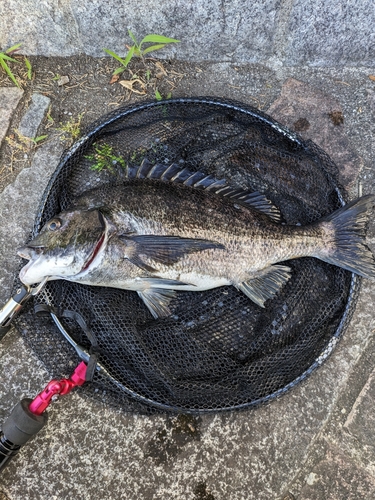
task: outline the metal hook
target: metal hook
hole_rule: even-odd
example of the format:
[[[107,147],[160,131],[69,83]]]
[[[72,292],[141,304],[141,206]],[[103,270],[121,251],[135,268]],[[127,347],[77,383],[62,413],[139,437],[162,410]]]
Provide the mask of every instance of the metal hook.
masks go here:
[[[50,277],[45,277],[36,287],[32,288],[29,286],[23,285],[16,293],[3,307],[0,311],[0,341],[10,328],[11,324],[13,320],[23,307],[25,303],[29,300],[29,298],[38,294],[42,290],[49,278]]]
[[[48,280],[51,277],[47,276],[35,287],[30,289],[30,294],[33,296],[37,295],[42,289]]]

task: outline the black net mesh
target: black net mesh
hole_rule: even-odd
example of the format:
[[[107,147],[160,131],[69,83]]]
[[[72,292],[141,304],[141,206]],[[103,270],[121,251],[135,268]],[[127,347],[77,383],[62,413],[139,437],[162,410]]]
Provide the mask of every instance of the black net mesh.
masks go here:
[[[287,263],[292,269],[292,277],[282,291],[262,309],[233,287],[223,287],[203,292],[179,292],[171,305],[173,315],[156,321],[135,292],[74,284],[66,281],[49,282],[36,301],[38,306],[45,304],[52,306],[62,325],[73,339],[88,351],[92,344],[77,320],[64,317],[64,310],[77,312],[98,341],[97,353],[102,370],[96,371],[92,382],[82,387],[81,391],[128,411],[146,412],[160,410],[199,412],[250,407],[272,399],[304,379],[328,356],[349,321],[356,299],[360,279],[351,273],[312,258],[301,258]],[[150,163],[174,164],[227,180],[228,184],[263,193],[279,208],[286,223],[306,225],[342,206],[344,194],[337,181],[337,167],[323,151],[310,141],[304,141],[255,109],[235,102],[206,98],[171,100],[118,109],[93,125],[83,138],[64,155],[41,201],[34,228],[34,236],[47,220],[70,205],[74,197],[96,186],[112,187],[125,181],[127,169],[138,165],[146,158]],[[76,352],[61,334],[51,316],[35,314],[30,306],[17,320],[18,328],[54,377],[69,376],[79,360]],[[121,159],[100,172],[93,170],[93,155],[98,145],[110,146],[113,155]]]

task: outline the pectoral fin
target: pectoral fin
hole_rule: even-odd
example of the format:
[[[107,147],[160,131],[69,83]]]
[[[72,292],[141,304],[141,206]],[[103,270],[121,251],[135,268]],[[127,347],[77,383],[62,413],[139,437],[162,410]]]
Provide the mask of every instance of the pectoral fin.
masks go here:
[[[183,238],[175,236],[143,235],[129,236],[123,235],[118,237],[124,244],[126,248],[125,253],[125,258],[142,269],[151,272],[156,271],[153,267],[147,264],[144,260],[146,258],[158,263],[166,265],[170,265],[174,264],[184,256],[190,253],[197,252],[209,249],[224,249],[223,245],[214,241],[199,239]]]
[[[248,281],[235,285],[240,290],[244,293],[254,302],[261,307],[265,307],[264,304],[266,300],[274,297],[275,295],[289,279],[291,275],[290,273],[291,269],[289,267],[280,265],[272,265],[261,271],[261,274]]]

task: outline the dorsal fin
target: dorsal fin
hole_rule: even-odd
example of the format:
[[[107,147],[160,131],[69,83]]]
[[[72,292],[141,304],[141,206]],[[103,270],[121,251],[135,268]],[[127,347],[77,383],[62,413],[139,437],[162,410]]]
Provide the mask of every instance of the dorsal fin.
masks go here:
[[[278,208],[264,195],[258,192],[250,193],[244,190],[242,192],[238,192],[232,195],[229,195],[232,199],[237,201],[238,203],[246,205],[251,205],[255,209],[267,215],[271,219],[276,222],[281,222],[281,214]]]
[[[201,172],[192,172],[187,168],[175,163],[166,166],[160,163],[153,164],[146,157],[138,167],[131,167],[128,171],[128,178],[131,179],[137,178],[142,179],[146,178],[160,180],[170,182],[181,183],[196,188],[205,189],[226,197],[230,198],[240,204],[247,206],[251,206],[255,209],[265,214],[271,219],[280,223],[281,216],[278,208],[262,194],[258,192],[250,192],[246,190],[228,185],[225,179],[217,179],[210,175],[207,175]]]

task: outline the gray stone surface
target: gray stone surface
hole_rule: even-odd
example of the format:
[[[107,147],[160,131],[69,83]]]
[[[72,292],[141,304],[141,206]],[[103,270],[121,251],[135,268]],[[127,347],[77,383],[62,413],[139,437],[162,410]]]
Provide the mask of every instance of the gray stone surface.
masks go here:
[[[298,497],[298,500],[367,500],[375,498],[375,477],[365,472],[351,459],[331,445],[327,451],[325,456],[305,478],[305,483]]]
[[[126,53],[125,44],[130,43],[126,28],[131,28],[139,40],[147,34],[156,33],[180,39],[182,44],[162,52],[164,58],[176,55],[182,60],[199,61],[208,60],[219,61],[267,63],[277,65],[341,66],[345,64],[353,66],[372,66],[375,54],[375,42],[373,28],[375,17],[372,0],[360,0],[356,2],[344,2],[340,0],[309,2],[302,0],[257,0],[250,2],[245,0],[205,2],[201,0],[193,2],[182,2],[178,0],[166,0],[161,3],[154,0],[131,1],[111,0],[104,3],[100,0],[73,0],[69,1],[49,0],[42,2],[35,0],[9,0],[0,4],[0,45],[6,47],[21,41],[24,53],[51,56],[65,56],[82,53],[98,56],[103,55],[102,48],[106,47],[120,54]]]
[[[340,176],[340,182],[347,187],[351,187],[358,177],[363,165],[361,158],[350,145],[345,128],[345,117],[341,106],[337,100],[313,88],[307,83],[290,78],[283,85],[280,97],[269,107],[268,112],[286,126],[298,133],[305,139],[311,139],[329,154],[339,168]]]
[[[5,48],[17,43],[23,43],[23,49],[27,54],[58,55],[69,55],[73,53],[79,53],[85,51],[80,41],[76,21],[72,14],[70,2],[55,0],[46,0],[42,2],[35,0],[9,0],[0,3],[0,47]]]
[[[35,397],[49,380],[50,378],[48,374],[43,368],[42,364],[29,349],[26,349],[23,341],[15,335],[12,336],[12,342],[8,347],[6,351],[0,351],[1,368],[0,369],[0,380],[8,382],[6,383],[0,383],[0,397],[2,401],[6,401],[9,408],[13,408],[19,401],[26,397]],[[1,425],[5,419],[8,412],[4,412],[3,406],[0,410]],[[32,377],[30,377],[30,365],[32,368]]]
[[[364,469],[366,473],[375,476],[375,444],[374,405],[375,381],[373,360],[375,353],[375,338],[371,336],[366,347],[361,353],[355,368],[348,381],[346,394],[341,396],[326,428],[322,435],[323,439]],[[368,301],[375,299],[372,287],[365,283],[362,295],[368,296]],[[370,319],[371,311],[363,311],[367,315]]]
[[[178,419],[164,416],[145,417],[135,414],[122,414],[93,400],[81,397],[79,390],[57,401],[49,411],[49,424],[22,451],[3,473],[1,489],[10,500],[64,498],[147,500],[209,500],[280,500],[289,492],[299,500],[337,500],[361,498],[363,490],[372,494],[375,474],[373,446],[363,447],[364,439],[372,439],[367,423],[372,421],[371,413],[374,348],[374,311],[375,291],[372,283],[364,281],[357,309],[347,331],[330,359],[303,384],[270,405],[249,412],[201,416],[190,420],[188,430]],[[31,167],[2,193],[0,200],[1,230],[0,245],[4,247],[0,256],[3,268],[0,300],[8,299],[16,263],[10,257],[30,229],[43,188],[40,178],[47,179],[56,165],[61,145],[58,138],[40,147]],[[321,73],[301,69],[295,71],[294,77],[310,84],[305,90],[316,107],[325,106],[333,94],[343,111],[348,144],[364,159],[365,172],[373,173],[370,144],[372,119],[366,106],[368,80],[365,73]],[[259,67],[234,67],[228,64],[209,65],[207,72],[191,82],[193,91],[238,98],[253,104],[261,104],[264,108],[277,97],[290,74]],[[48,374],[13,329],[0,345],[0,419],[5,418],[19,398],[36,395],[48,379]],[[280,101],[275,114],[279,120],[286,114],[285,107],[292,107],[299,119],[298,107],[293,105],[291,92],[289,100]],[[368,175],[363,189],[375,191],[375,179]],[[372,225],[368,243],[375,247],[375,229]],[[85,108],[90,109],[90,93],[85,98]],[[204,491],[213,495],[207,499],[196,493]],[[328,135],[336,130],[327,126],[322,132]],[[335,82],[346,78],[349,82],[344,85]],[[311,115],[311,130],[317,115]],[[357,111],[363,106],[363,114]]]
[[[368,98],[368,103],[370,107],[373,117],[375,117],[375,83],[373,89],[369,89],[367,94]]]
[[[158,33],[181,40],[178,47],[174,46],[167,54],[178,54],[179,58],[193,60],[234,60],[251,62],[266,59],[272,55],[272,42],[276,24],[277,0],[266,0],[259,2],[238,1],[234,2],[215,0],[207,3],[201,0],[193,2],[182,2],[174,0],[166,0],[162,4],[156,0],[137,2],[136,9],[121,0],[111,0],[111,10],[99,0],[95,0],[91,2],[73,1],[72,10],[78,24],[83,46],[92,55],[100,55],[100,47],[110,48],[121,54],[125,54],[125,44],[131,43],[126,28],[130,28],[139,40],[148,33]]]
[[[24,43],[24,51],[29,54],[58,55],[70,55],[84,52],[91,55],[103,56],[103,46],[122,54],[126,53],[125,44],[132,43],[126,31],[129,27],[139,39],[150,33],[156,33],[175,38],[180,39],[182,49],[178,49],[179,58],[192,60],[227,59],[255,61],[269,57],[272,52],[272,41],[277,11],[277,0],[249,3],[241,0],[237,2],[222,2],[218,0],[208,3],[201,0],[189,3],[172,0],[166,0],[161,4],[155,0],[130,3],[114,0],[104,3],[100,0],[62,2],[51,0],[42,4],[36,0],[10,0],[0,7],[0,45],[9,46],[16,39]],[[163,54],[176,54],[176,47]]]
[[[23,94],[23,90],[16,88],[0,88],[0,147],[5,136],[8,130],[12,116]]]
[[[303,0],[296,0],[293,4],[289,20],[288,33],[289,42],[286,52],[286,65],[295,65],[331,66],[330,65],[372,66],[375,58],[375,37],[373,28],[375,17],[374,4],[372,0],[362,0],[354,2],[342,2],[342,0],[317,0],[313,2],[307,2]]]
[[[38,129],[47,111],[50,104],[50,99],[42,94],[34,93],[32,96],[30,105],[26,112],[21,119],[18,130],[22,135],[31,138],[36,138]]]
[[[375,402],[375,370],[374,370],[361,391],[344,425],[348,432],[357,439],[359,446],[367,447],[366,446],[372,447],[372,453],[375,453],[375,443],[374,439],[375,435],[375,416],[374,412]]]
[[[0,199],[0,260],[2,268],[0,279],[0,299],[3,304],[10,296],[19,259],[14,250],[23,244],[28,238],[33,226],[33,222],[41,195],[53,171],[56,167],[63,148],[61,141],[56,137],[54,140],[50,140],[37,149],[32,166],[23,170],[18,176],[15,182],[5,188]]]

